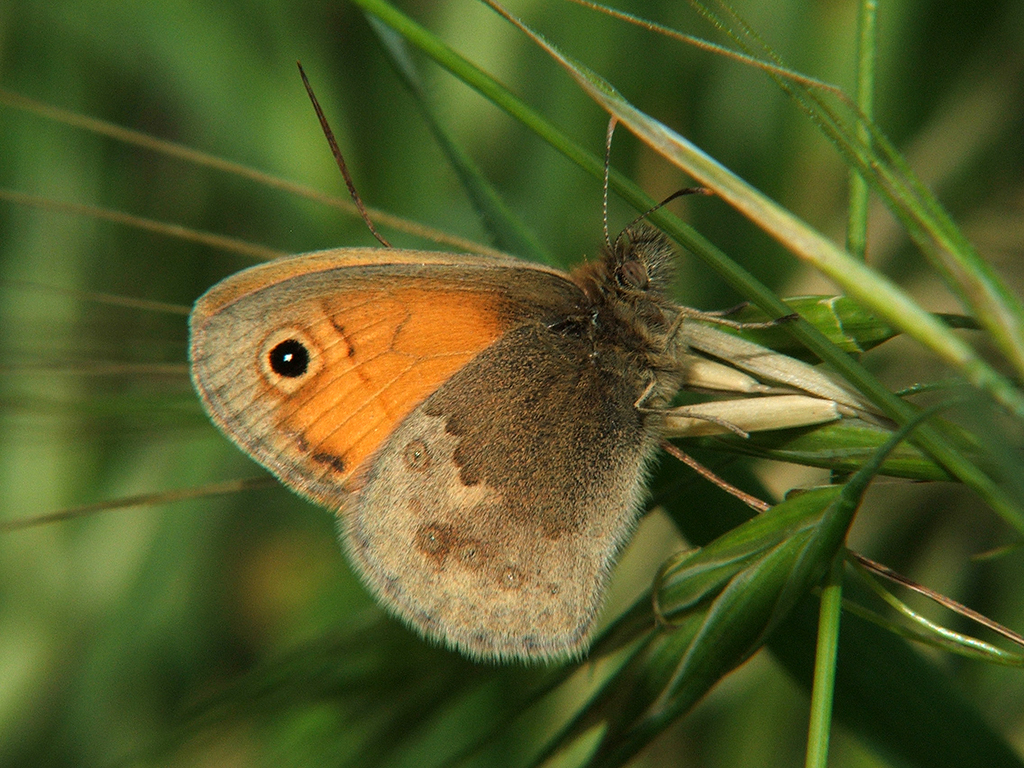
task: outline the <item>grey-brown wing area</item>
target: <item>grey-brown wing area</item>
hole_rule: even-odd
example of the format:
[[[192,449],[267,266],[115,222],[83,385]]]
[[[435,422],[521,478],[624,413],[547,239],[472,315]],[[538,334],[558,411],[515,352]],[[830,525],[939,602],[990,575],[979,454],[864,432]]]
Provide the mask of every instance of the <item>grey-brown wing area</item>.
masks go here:
[[[595,353],[590,343],[533,322],[515,329],[472,361],[408,416],[380,450],[357,498],[343,513],[348,550],[365,581],[393,611],[428,635],[473,655],[492,658],[543,658],[578,654],[588,642],[613,559],[635,526],[647,462],[657,442],[634,403],[642,393],[643,376]]]

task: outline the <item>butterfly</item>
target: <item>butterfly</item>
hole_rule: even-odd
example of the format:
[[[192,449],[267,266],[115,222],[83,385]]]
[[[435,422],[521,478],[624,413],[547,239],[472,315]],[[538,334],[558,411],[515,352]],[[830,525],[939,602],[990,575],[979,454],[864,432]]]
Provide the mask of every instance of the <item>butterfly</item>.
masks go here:
[[[243,450],[298,493],[336,512],[345,547],[357,573],[381,603],[423,634],[480,659],[534,659],[580,655],[589,642],[611,567],[637,523],[649,464],[659,442],[661,410],[678,390],[685,375],[680,309],[667,298],[673,250],[664,235],[645,224],[628,229],[599,259],[568,273],[517,259],[383,248],[330,250],[286,258],[244,270],[218,283],[197,301],[190,317],[190,357],[193,382],[212,421]]]

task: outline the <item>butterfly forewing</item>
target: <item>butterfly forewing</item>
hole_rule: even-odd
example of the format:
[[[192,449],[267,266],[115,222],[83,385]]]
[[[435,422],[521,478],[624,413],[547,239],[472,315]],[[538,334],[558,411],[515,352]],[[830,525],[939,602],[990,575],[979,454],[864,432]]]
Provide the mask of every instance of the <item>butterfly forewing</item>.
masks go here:
[[[459,369],[512,326],[529,318],[562,315],[578,300],[578,289],[560,274],[543,268],[523,270],[519,261],[420,252],[343,249],[280,260],[246,270],[221,281],[198,301],[191,317],[191,358],[194,383],[215,423],[242,448],[292,488],[329,507],[339,509],[355,477],[396,424]],[[523,301],[524,294],[542,297],[543,301]],[[305,364],[296,365],[296,354],[306,355]]]

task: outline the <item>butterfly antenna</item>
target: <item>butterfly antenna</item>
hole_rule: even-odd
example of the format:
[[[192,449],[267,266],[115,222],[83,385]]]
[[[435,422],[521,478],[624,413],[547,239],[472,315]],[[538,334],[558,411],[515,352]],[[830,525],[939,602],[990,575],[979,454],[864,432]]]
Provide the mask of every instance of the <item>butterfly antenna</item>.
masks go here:
[[[606,136],[606,150],[604,164],[603,193],[602,205],[604,238],[606,247],[611,251],[612,245],[609,233],[608,213],[609,197],[610,157],[613,133],[617,124],[617,118],[613,115],[609,121]]]
[[[390,248],[391,244],[378,232],[370,218],[364,205],[357,191],[332,130],[317,99],[300,62],[297,62],[302,80],[308,95],[316,112],[324,134],[328,142],[334,157],[347,185],[351,197],[356,206],[359,213],[374,237],[385,247]]]
[[[670,202],[680,197],[688,195],[695,194],[710,196],[715,193],[710,189],[705,187],[691,187],[678,190],[635,218],[624,228],[620,232],[615,241],[616,247],[623,236],[623,235],[629,231],[638,223],[642,221],[661,208]],[[606,226],[606,238],[607,236],[607,224]]]

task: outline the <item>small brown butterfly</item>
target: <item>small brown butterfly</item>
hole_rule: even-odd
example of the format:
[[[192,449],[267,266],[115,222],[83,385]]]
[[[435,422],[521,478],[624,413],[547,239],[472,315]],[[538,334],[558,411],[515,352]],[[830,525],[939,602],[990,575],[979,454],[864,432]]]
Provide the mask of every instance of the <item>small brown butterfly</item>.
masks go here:
[[[287,258],[242,271],[220,282],[197,301],[190,318],[192,379],[211,418],[233,441],[291,488],[338,513],[346,547],[359,575],[385,606],[424,634],[479,659],[540,659],[582,655],[589,642],[612,563],[637,524],[648,464],[664,432],[678,429],[678,417],[706,428],[737,431],[735,407],[724,416],[694,409],[666,409],[682,385],[753,394],[801,393],[799,415],[766,420],[761,402],[740,417],[755,429],[815,424],[839,418],[840,404],[855,411],[861,401],[805,364],[711,329],[684,329],[684,317],[712,317],[669,301],[672,249],[665,235],[638,221],[612,242],[606,231],[603,258],[568,273],[515,259],[386,248],[330,250]],[[369,228],[385,246],[360,201],[329,126],[300,64],[300,74],[354,201]],[[607,175],[614,118],[606,134],[605,205],[607,212]],[[791,411],[792,395],[769,399]],[[743,370],[783,385],[764,385]],[[709,190],[682,189],[659,205],[684,194]],[[730,361],[730,367],[693,353]]]
[[[568,273],[515,259],[393,249],[338,249],[291,257],[248,269],[223,280],[198,300],[190,318],[192,378],[213,421],[237,444],[291,488],[338,513],[347,550],[360,576],[386,607],[425,634],[478,658],[542,658],[578,655],[587,647],[612,563],[637,523],[647,466],[659,440],[660,411],[680,387],[685,358],[679,349],[680,309],[667,299],[671,246],[660,232],[643,225],[627,231],[599,260]]]

